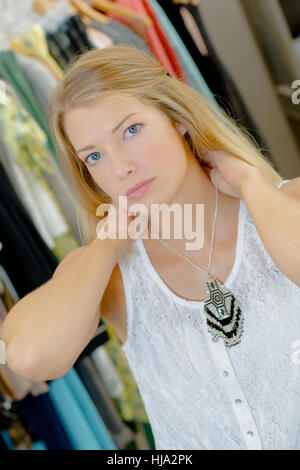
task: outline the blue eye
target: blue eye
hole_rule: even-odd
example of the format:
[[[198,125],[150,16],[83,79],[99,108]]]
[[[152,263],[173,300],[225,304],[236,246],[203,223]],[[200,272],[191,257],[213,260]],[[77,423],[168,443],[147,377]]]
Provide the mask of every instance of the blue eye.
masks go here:
[[[97,162],[99,159],[99,155],[101,155],[100,152],[95,152],[91,154],[85,159],[85,162],[88,162],[88,159],[91,157],[97,157],[92,159],[94,161],[92,162]]]
[[[134,130],[138,127],[136,126],[140,126],[141,128],[141,124],[134,124],[136,125],[131,125],[131,126],[127,128],[125,132],[129,131],[127,130],[132,130],[132,129]],[[136,132],[130,132],[130,135],[134,135],[139,131],[134,131]]]
[[[89,165],[93,165],[92,166],[100,160],[100,157],[101,153],[99,152],[93,152],[93,153],[87,156],[84,161],[89,163]],[[138,128],[142,127],[142,124],[135,124],[128,127],[125,132],[130,131],[130,136],[135,135],[139,132],[139,128],[137,131],[137,126]],[[88,161],[91,157],[91,161],[90,162]]]

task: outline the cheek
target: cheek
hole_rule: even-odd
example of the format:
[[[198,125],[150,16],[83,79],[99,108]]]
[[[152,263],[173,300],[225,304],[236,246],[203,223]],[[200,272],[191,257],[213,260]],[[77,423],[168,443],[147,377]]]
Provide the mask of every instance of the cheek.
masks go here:
[[[111,177],[102,170],[100,168],[98,169],[93,170],[95,171],[91,171],[91,175],[94,180],[99,187],[106,193],[109,195],[112,193],[112,187],[113,185]]]
[[[147,146],[146,152],[144,148],[142,155],[143,159],[143,160],[142,164],[148,168],[153,170],[154,173],[156,169],[157,169],[161,167],[161,149],[158,149],[154,144]]]
[[[148,139],[146,143],[143,143],[140,149],[140,154],[143,158],[143,162],[149,167],[154,168],[152,170],[159,169],[163,172],[169,173],[171,169],[179,165],[180,165],[181,160],[184,164],[185,156],[184,151],[176,139],[169,138],[163,139],[163,132],[161,132],[159,139]]]

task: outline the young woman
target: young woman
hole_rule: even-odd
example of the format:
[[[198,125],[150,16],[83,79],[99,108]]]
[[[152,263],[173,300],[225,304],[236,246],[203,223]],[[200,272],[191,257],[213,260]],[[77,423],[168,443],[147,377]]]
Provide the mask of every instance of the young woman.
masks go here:
[[[9,313],[0,333],[7,346],[7,362],[12,369],[31,380],[47,380],[64,375],[72,366],[95,332],[101,315],[110,322],[119,336],[143,399],[158,449],[300,449],[300,326],[299,315],[300,293],[300,190],[299,178],[283,182],[281,177],[263,156],[250,136],[231,119],[187,85],[172,77],[153,57],[135,48],[116,46],[83,54],[69,69],[52,96],[50,113],[53,136],[65,170],[78,194],[85,244],[66,257],[48,282],[19,301]],[[118,213],[120,196],[127,197],[127,221],[131,221],[130,207],[138,202],[148,209],[148,228],[155,227],[160,237],[144,237],[145,231],[137,238],[99,238],[97,234],[97,207],[103,203],[111,203]],[[204,235],[202,248],[194,250],[186,250],[187,236],[176,238],[174,222],[170,226],[170,236],[164,240],[163,224],[152,219],[151,204],[204,206],[204,217],[200,227]],[[145,181],[144,191],[126,194],[134,185]],[[207,283],[208,271],[213,280]],[[189,217],[196,220],[193,211]]]

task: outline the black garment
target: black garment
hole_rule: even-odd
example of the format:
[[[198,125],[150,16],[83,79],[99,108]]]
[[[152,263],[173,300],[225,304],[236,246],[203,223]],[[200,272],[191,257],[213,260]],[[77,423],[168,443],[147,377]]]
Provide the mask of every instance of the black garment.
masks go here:
[[[176,4],[162,0],[157,0],[161,7],[162,7],[180,36],[188,50],[219,105],[234,119],[249,132],[255,139],[265,156],[271,160],[271,156],[267,150],[267,147],[254,122],[235,84],[227,70],[219,58],[210,40],[202,20],[198,6]],[[201,54],[186,26],[180,13],[180,8],[186,8],[193,17],[199,29],[201,35],[204,41],[208,52],[208,57]]]
[[[66,21],[65,25],[69,32],[69,36],[75,41],[73,42],[77,44],[77,49],[81,51],[85,48],[89,49],[93,48],[88,36],[85,25],[84,24],[79,15],[74,15],[70,17]]]
[[[0,255],[0,262],[6,271],[20,298],[21,298],[42,285],[50,279],[59,263],[59,261],[44,242],[24,207],[15,192],[0,160],[0,240],[3,245]]]
[[[24,424],[29,430],[31,435],[37,440],[41,440],[46,444],[47,450],[74,450],[73,446],[57,412],[49,393],[43,393],[37,396],[33,396],[30,392],[23,399],[14,402],[16,409]]]
[[[132,433],[128,430],[126,430],[126,426],[120,415],[116,406],[113,400],[110,396],[104,383],[92,360],[89,356],[87,356],[76,362],[75,368],[95,405],[109,432],[118,449],[124,449],[124,446],[128,444],[128,441],[132,441]]]
[[[58,28],[55,32],[51,32],[46,33],[46,37],[50,53],[63,69],[66,67],[73,58],[89,50],[94,48],[89,39],[84,24],[78,15],[73,15],[66,19]]]
[[[279,3],[282,9],[288,23],[293,38],[297,38],[300,34],[300,7],[299,0],[279,0]]]
[[[70,60],[72,59],[73,55],[72,51],[69,50],[69,46],[70,42],[69,38],[62,32],[59,30],[54,33],[46,33],[46,37],[48,45],[49,51],[52,56],[57,62],[63,70],[67,66]]]
[[[78,357],[76,362],[79,361],[85,357],[90,355],[95,349],[103,345],[109,340],[109,336],[102,318],[101,318],[99,322],[98,327],[102,327],[101,331],[94,336],[81,353]]]

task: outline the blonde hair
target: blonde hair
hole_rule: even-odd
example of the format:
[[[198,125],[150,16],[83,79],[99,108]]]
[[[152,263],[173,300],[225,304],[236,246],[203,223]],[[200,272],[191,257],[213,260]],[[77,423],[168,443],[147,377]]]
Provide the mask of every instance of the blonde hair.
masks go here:
[[[103,49],[90,51],[83,54],[70,66],[52,94],[50,102],[50,126],[55,145],[62,167],[78,198],[81,225],[84,233],[83,244],[89,244],[96,236],[96,226],[100,219],[96,217],[96,210],[99,204],[112,202],[109,198],[93,180],[87,168],[77,155],[65,132],[64,125],[64,114],[68,109],[86,104],[100,98],[117,94],[126,94],[139,99],[146,104],[151,105],[164,112],[171,122],[180,122],[187,130],[185,137],[190,149],[201,165],[201,150],[224,150],[258,168],[269,182],[277,184],[283,179],[262,153],[253,137],[222,109],[212,104],[202,95],[180,80],[170,76],[165,68],[151,55],[134,47],[113,46]]]

